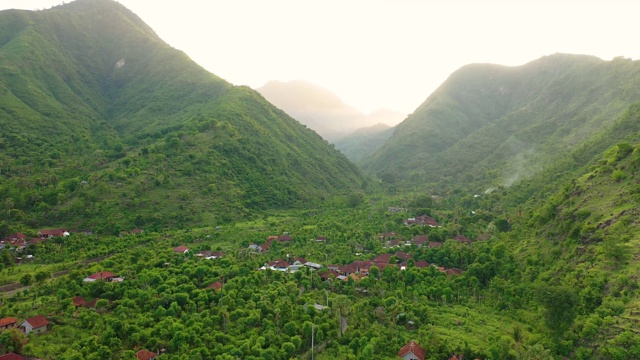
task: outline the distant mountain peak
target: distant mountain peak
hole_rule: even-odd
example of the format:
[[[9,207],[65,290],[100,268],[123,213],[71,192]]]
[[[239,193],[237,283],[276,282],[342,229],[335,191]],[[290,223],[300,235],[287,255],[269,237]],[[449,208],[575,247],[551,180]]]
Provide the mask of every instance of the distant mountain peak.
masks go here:
[[[266,99],[283,110],[296,119],[310,128],[329,141],[334,141],[360,128],[369,126],[381,122],[395,124],[402,120],[403,116],[390,110],[381,109],[366,115],[361,111],[347,104],[334,93],[327,89],[301,80],[294,80],[289,82],[271,81],[257,89]]]

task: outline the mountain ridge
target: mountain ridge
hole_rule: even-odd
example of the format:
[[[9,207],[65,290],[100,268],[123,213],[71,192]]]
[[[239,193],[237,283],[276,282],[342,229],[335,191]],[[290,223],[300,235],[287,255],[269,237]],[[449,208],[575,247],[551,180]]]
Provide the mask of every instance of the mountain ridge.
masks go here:
[[[92,227],[115,233],[122,227],[171,225],[180,227],[203,222],[224,222],[259,211],[321,201],[366,185],[367,180],[352,163],[315,133],[269,103],[254,90],[229,83],[194,63],[187,55],[165,43],[133,13],[116,2],[108,0],[79,0],[41,11],[0,11],[0,33],[5,34],[0,51],[0,124],[5,130],[0,136],[0,146],[6,150],[0,156],[0,199],[10,199],[10,221],[39,225],[69,224],[75,227]]]
[[[515,67],[486,64],[468,65],[455,72],[404,121],[398,125],[394,134],[378,152],[362,162],[364,169],[374,173],[405,173],[403,180],[427,182],[435,184],[454,183],[458,186],[485,186],[506,185],[510,166],[514,169],[521,165],[537,171],[557,153],[581,143],[599,131],[611,125],[612,121],[640,96],[633,84],[640,81],[640,63],[618,58],[607,62],[591,56],[555,54]]]

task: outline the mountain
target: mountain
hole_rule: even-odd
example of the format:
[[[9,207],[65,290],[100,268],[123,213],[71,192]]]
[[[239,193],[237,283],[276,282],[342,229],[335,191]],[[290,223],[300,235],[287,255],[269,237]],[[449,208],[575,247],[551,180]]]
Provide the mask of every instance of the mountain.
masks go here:
[[[371,126],[378,123],[397,124],[405,116],[390,110],[381,109],[367,115],[343,102],[337,95],[326,89],[303,81],[298,80],[289,82],[271,81],[257,89],[265,98],[305,125],[314,130],[321,136],[329,141],[333,142],[360,128]]]
[[[573,298],[572,309],[567,309],[571,326],[564,336],[569,339],[575,353],[591,353],[591,358],[609,358],[611,354],[631,347],[624,345],[631,337],[636,345],[639,339],[635,329],[640,319],[640,303],[637,298],[637,279],[640,275],[638,264],[640,242],[637,235],[640,230],[640,223],[636,220],[640,214],[640,187],[638,183],[638,170],[640,163],[640,103],[636,103],[615,122],[616,131],[625,129],[623,140],[599,153],[583,166],[564,175],[562,183],[558,184],[552,173],[547,173],[547,181],[556,184],[541,196],[529,197],[523,192],[519,211],[513,211],[511,220],[514,230],[507,236],[518,241],[508,241],[524,267],[531,266],[527,270],[513,277],[512,283],[524,284],[531,283],[533,288],[542,289],[546,287],[571,289],[566,293]],[[526,186],[513,187],[509,192],[521,193]],[[597,148],[608,141],[598,141],[590,142]],[[604,325],[609,319],[615,319],[610,326]],[[582,151],[575,151],[573,155],[579,157]]]
[[[369,127],[359,129],[348,135],[340,139],[335,141],[335,147],[339,150],[352,161],[356,163],[367,157],[373,153],[383,145],[390,138],[393,133],[394,128],[384,123],[379,123]]]
[[[29,226],[64,225],[71,227],[104,227],[108,232],[131,226],[183,226],[195,223],[229,221],[238,216],[246,216],[257,210],[288,207],[320,200],[337,193],[361,187],[365,179],[352,163],[320,137],[268,102],[257,92],[246,87],[236,87],[198,66],[183,53],[167,45],[137,16],[116,2],[109,0],[79,0],[44,11],[0,11],[0,149],[0,197],[12,223],[23,223]]]
[[[486,64],[474,64],[463,67],[454,73],[411,115],[397,127],[392,137],[374,154],[363,162],[363,168],[389,181],[401,180],[413,183],[430,184],[435,188],[466,187],[481,189],[493,186],[508,186],[519,180],[528,178],[550,165],[560,156],[579,146],[606,129],[640,97],[640,62],[622,58],[606,61],[591,56],[555,54],[515,67]]]

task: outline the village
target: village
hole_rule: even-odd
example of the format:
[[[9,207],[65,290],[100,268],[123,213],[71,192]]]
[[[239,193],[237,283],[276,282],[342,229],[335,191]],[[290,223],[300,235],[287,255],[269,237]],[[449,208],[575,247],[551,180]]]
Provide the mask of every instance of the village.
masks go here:
[[[321,280],[333,282],[334,280],[358,284],[361,280],[372,275],[376,268],[378,273],[388,267],[396,268],[402,271],[412,267],[419,268],[433,268],[448,276],[462,275],[463,270],[456,268],[447,268],[430,263],[423,259],[415,261],[411,253],[403,250],[414,249],[434,249],[443,246],[443,242],[430,241],[428,235],[417,235],[410,239],[404,239],[395,232],[388,232],[377,235],[386,252],[367,260],[356,260],[346,264],[324,264],[308,261],[303,257],[296,257],[289,254],[284,258],[273,259],[263,264],[257,271],[274,271],[293,274],[299,271],[315,272]],[[0,250],[7,249],[18,254],[22,252],[30,245],[45,242],[51,239],[71,236],[75,232],[65,229],[38,230],[38,236],[30,238],[19,232],[0,240]],[[36,336],[48,330],[51,323],[44,315],[36,315],[20,321],[15,317],[0,318],[0,332],[16,328],[27,336]],[[294,239],[288,232],[281,235],[268,236],[264,241],[251,243],[248,247],[238,250],[256,256],[269,257],[271,246],[277,243],[282,248],[286,248]],[[214,260],[224,258],[226,253],[222,251],[202,250],[193,255],[185,244],[172,248],[173,253],[192,256],[198,261]],[[425,360],[425,351],[413,340],[398,351],[398,356],[406,360]],[[99,281],[117,283],[126,281],[126,277],[104,270],[87,275],[83,280],[84,284]],[[71,301],[75,309],[83,308],[93,310],[104,309],[108,300],[96,298],[87,300],[81,296],[74,296]],[[406,219],[404,226],[417,226],[440,227],[436,220],[427,215]],[[160,354],[142,348],[136,352],[136,358],[140,360],[155,360]],[[204,288],[220,293],[224,287],[224,281],[216,281],[209,284]],[[449,240],[470,246],[473,241],[462,235],[456,235]],[[22,360],[27,358],[11,352],[0,356],[0,360]],[[326,245],[330,240],[325,236],[317,236],[313,242]],[[330,307],[316,303],[311,305],[321,311]],[[29,255],[23,258],[17,257],[19,261],[33,260],[33,256]],[[127,234],[141,234],[143,229],[135,229]],[[462,360],[461,355],[452,355],[450,360]],[[91,235],[90,231],[84,230],[82,234]]]

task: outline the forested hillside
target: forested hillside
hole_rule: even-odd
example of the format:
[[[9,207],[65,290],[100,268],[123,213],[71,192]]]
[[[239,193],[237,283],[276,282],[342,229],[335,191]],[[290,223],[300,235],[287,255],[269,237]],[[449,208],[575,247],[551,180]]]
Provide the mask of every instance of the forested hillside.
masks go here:
[[[382,146],[391,136],[395,128],[382,123],[381,123],[368,127],[359,129],[352,133],[340,139],[335,141],[335,146],[351,160],[357,163],[369,156]]]
[[[449,189],[454,185],[480,191],[495,186],[508,186],[522,179],[526,179],[553,164],[557,156],[582,145],[592,137],[610,126],[629,106],[640,99],[640,62],[621,58],[605,61],[589,56],[556,54],[539,59],[518,67],[478,64],[465,66],[453,74],[410,116],[398,126],[394,134],[381,149],[362,162],[364,168],[388,182],[403,181],[413,185],[430,184],[433,189]]]
[[[135,15],[112,0],[80,0],[44,11],[4,11],[0,13],[0,127],[0,197],[8,223],[31,226],[56,225],[113,232],[136,226],[184,226],[188,224],[225,222],[259,209],[288,207],[315,201],[363,187],[366,180],[347,159],[316,134],[264,100],[259,94],[248,88],[234,86],[199,67],[183,53],[170,47]]]

